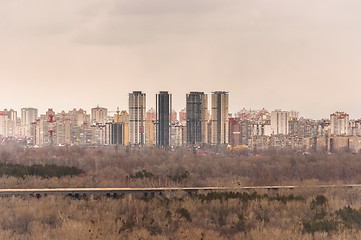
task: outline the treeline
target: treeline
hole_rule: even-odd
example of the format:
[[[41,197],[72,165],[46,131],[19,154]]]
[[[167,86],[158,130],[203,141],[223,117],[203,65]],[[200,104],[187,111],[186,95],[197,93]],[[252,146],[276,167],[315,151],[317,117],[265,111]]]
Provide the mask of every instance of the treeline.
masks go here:
[[[12,146],[0,145],[0,162],[10,164],[17,164],[31,166],[42,165],[53,165],[81,169],[85,174],[78,175],[73,179],[68,179],[60,184],[67,186],[98,187],[151,187],[174,186],[227,186],[270,185],[301,185],[345,183],[358,183],[361,178],[361,155],[354,155],[350,153],[338,154],[314,154],[306,155],[290,152],[272,152],[251,156],[243,156],[228,154],[214,154],[210,153],[204,156],[197,156],[190,150],[185,148],[169,151],[163,149],[151,148],[120,149],[117,151],[112,148],[84,148],[80,147],[58,148],[25,149]],[[44,178],[40,185],[58,186],[56,182]],[[0,179],[0,184],[5,179]]]
[[[49,178],[56,177],[58,178],[66,176],[76,176],[82,174],[83,172],[82,170],[75,167],[60,166],[52,165],[33,165],[29,166],[18,164],[10,164],[0,163],[0,177],[12,176],[19,178],[23,178],[31,176],[35,176],[43,178]]]

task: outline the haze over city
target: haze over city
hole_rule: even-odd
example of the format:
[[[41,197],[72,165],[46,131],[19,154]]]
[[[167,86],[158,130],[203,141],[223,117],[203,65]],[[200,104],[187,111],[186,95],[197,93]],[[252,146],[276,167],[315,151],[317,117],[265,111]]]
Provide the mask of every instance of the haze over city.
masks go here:
[[[358,92],[361,86],[361,0],[75,0],[0,0],[0,239],[54,240],[73,239],[155,239],[254,240],[277,239],[320,240],[361,239],[361,114]]]
[[[226,1],[204,0],[192,1],[140,0],[130,1],[120,0],[38,1],[13,0],[0,2],[0,55],[1,108],[37,107],[43,113],[49,108],[59,111],[82,107],[87,110],[98,105],[106,107],[110,110],[127,109],[128,93],[134,90],[147,92],[147,108],[155,107],[155,94],[162,89],[173,93],[173,106],[178,112],[185,107],[185,94],[191,91],[203,91],[207,93],[218,90],[230,91],[230,112],[235,113],[244,107],[248,109],[282,109],[299,111],[301,116],[319,119],[328,117],[330,113],[338,110],[348,112],[351,118],[361,118],[361,111],[357,105],[358,95],[352,90],[361,88],[360,77],[360,2],[355,0],[345,1],[338,0],[322,1],[317,0],[291,1],[287,0],[269,1]]]

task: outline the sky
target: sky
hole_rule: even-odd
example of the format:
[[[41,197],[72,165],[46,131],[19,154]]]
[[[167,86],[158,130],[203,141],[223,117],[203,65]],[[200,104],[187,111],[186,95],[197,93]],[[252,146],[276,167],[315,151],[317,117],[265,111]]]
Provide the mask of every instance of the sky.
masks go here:
[[[155,107],[155,94],[160,91],[170,91],[173,95],[173,107],[178,111],[185,107],[185,95],[191,91],[203,91],[210,96],[212,91],[229,91],[229,111],[234,113],[242,109],[278,109],[299,111],[301,116],[315,119],[328,118],[330,113],[340,110],[349,113],[351,119],[361,118],[361,109],[358,102],[361,85],[361,0],[171,0],[60,0],[0,0],[0,108],[19,110],[23,107],[37,107],[41,113],[52,107],[56,112],[78,108],[89,110],[98,105],[112,110],[128,108],[128,93],[138,90],[147,93],[147,108]]]

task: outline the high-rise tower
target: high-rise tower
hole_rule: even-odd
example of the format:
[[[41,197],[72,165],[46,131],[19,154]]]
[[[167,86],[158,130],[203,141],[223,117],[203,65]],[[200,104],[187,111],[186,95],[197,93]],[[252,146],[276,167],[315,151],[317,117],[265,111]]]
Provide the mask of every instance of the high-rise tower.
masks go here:
[[[166,91],[161,91],[156,96],[156,114],[157,118],[156,119],[156,140],[157,146],[162,147],[169,147],[170,135],[170,128],[172,101],[172,95],[170,94]]]
[[[30,137],[31,134],[30,133],[31,124],[37,120],[38,116],[38,109],[34,108],[22,108],[21,111],[21,123],[22,135],[26,137]]]
[[[187,124],[186,122],[187,130],[187,144],[199,144],[208,143],[207,140],[208,139],[207,130],[208,103],[207,96],[204,92],[191,92],[186,95],[186,112]]]
[[[91,119],[92,123],[106,123],[107,118],[108,116],[108,112],[107,108],[105,108],[97,106],[96,108],[92,108],[91,111]]]
[[[141,92],[142,91],[134,91],[131,93],[129,93],[129,138],[130,144],[135,145],[144,145],[145,143],[145,138],[144,134],[145,132],[146,108],[146,94]]]
[[[289,126],[289,112],[287,111],[282,111],[279,109],[277,109],[271,112],[271,122],[270,120],[271,126],[271,134],[275,135],[280,134],[286,135],[288,134]]]
[[[337,110],[337,112],[330,114],[330,134],[333,135],[339,136],[340,135],[348,135],[349,133],[349,114],[342,112],[338,112]]]
[[[221,91],[217,91],[212,93],[211,104],[211,143],[214,144],[218,145],[223,144],[228,144],[228,131],[229,127],[228,112],[229,114],[228,107],[228,92]]]

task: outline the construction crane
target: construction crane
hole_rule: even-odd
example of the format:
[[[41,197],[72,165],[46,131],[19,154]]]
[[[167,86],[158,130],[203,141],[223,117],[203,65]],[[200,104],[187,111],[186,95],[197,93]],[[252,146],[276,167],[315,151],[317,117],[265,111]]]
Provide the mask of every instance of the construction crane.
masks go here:
[[[49,141],[51,146],[53,146],[53,134],[54,136],[53,123],[55,122],[54,118],[54,114],[52,113],[51,112],[48,116],[47,122],[49,123],[49,131],[48,129],[49,135]]]
[[[114,115],[118,118],[115,120],[114,118],[114,122],[117,122],[118,124],[119,120],[120,111],[118,106],[116,111],[108,111],[109,115],[111,113],[116,113],[116,115]]]

